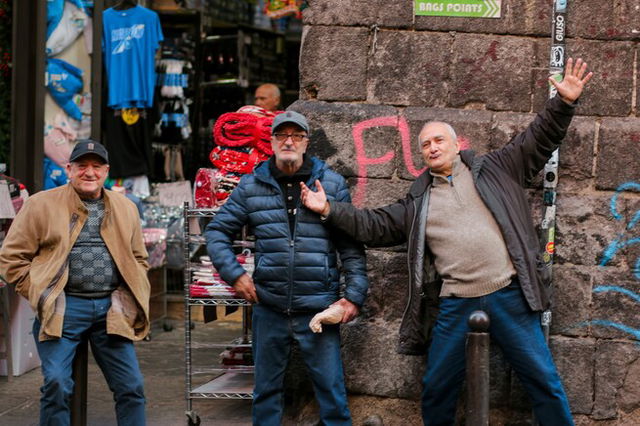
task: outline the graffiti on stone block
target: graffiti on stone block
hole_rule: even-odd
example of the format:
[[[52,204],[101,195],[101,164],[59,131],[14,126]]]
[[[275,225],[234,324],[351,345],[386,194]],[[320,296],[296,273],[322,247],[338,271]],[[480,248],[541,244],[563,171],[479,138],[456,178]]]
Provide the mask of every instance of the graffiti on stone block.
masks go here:
[[[610,210],[614,219],[618,221],[626,222],[624,231],[618,234],[616,238],[610,243],[604,251],[599,265],[603,267],[607,265],[619,254],[622,249],[640,244],[640,227],[636,227],[640,221],[640,209],[630,216],[626,216],[621,213],[619,203],[621,194],[630,191],[640,192],[640,183],[632,182],[627,182],[620,185],[611,199],[610,206]],[[594,288],[593,293],[613,293],[620,297],[629,298],[640,305],[640,294],[626,288],[614,285],[601,285]],[[629,325],[616,322],[604,319],[593,319],[589,324],[617,329],[628,334],[640,342],[640,330]],[[635,278],[640,281],[640,256],[638,256],[632,267],[632,273]]]
[[[611,199],[610,206],[611,213],[615,220],[622,221],[628,219],[625,227],[625,231],[619,234],[617,238],[613,240],[605,250],[599,266],[606,266],[616,255],[621,249],[638,244],[640,244],[640,236],[637,236],[640,232],[634,232],[636,226],[640,221],[640,209],[629,218],[625,218],[620,212],[618,204],[619,202],[619,197],[623,192],[632,191],[640,192],[640,184],[635,182],[628,182],[619,186]],[[640,281],[640,256],[635,262],[632,269],[635,277]]]
[[[381,116],[359,122],[353,125],[352,130],[357,166],[357,174],[358,178],[354,192],[353,201],[354,205],[361,207],[364,202],[368,180],[368,174],[369,166],[384,164],[388,163],[393,160],[395,153],[393,149],[390,150],[378,157],[368,157],[366,153],[364,134],[367,129],[382,127],[391,127],[397,129],[400,135],[403,160],[406,169],[412,176],[418,177],[426,168],[418,169],[416,166],[413,157],[411,146],[412,140],[408,123],[404,117],[392,116]],[[466,149],[470,148],[469,140],[463,136],[458,136],[461,149]]]

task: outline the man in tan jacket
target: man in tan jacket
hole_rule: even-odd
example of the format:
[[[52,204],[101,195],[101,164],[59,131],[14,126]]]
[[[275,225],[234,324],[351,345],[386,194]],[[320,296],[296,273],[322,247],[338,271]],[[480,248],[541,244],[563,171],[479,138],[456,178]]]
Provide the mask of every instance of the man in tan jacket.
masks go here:
[[[114,394],[118,425],[145,425],[143,381],[132,342],[141,340],[149,331],[149,291],[147,255],[142,236],[139,216],[136,206],[124,196],[102,188],[109,171],[108,154],[103,145],[90,139],[78,143],[72,151],[67,169],[69,183],[61,187],[38,193],[28,199],[14,221],[0,251],[0,275],[28,300],[37,315],[33,330],[42,364],[44,383],[41,392],[40,424],[68,425],[70,421],[70,399],[73,390],[72,363],[80,340],[88,337],[95,358]]]

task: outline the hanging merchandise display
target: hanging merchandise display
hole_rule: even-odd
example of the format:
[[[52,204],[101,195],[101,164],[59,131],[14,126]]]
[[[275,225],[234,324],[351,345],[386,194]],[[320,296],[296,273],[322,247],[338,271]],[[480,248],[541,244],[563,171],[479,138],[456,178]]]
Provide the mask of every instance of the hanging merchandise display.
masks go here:
[[[68,177],[65,169],[61,167],[50,159],[45,156],[43,162],[43,176],[44,180],[43,187],[44,190],[51,189],[64,185],[68,182]]]
[[[265,0],[265,14],[272,19],[277,19],[289,16],[294,16],[301,19],[301,12],[306,6],[306,2],[299,0]]]
[[[105,140],[110,156],[110,171],[109,175],[113,178],[123,178],[141,175],[148,175],[150,171],[151,151],[151,139],[149,110],[132,108],[123,110],[106,110],[103,119],[106,132]]]
[[[52,97],[61,108],[71,117],[78,121],[82,121],[82,114],[78,106],[73,100],[74,94],[79,93],[83,87],[83,83],[82,79],[83,71],[80,69],[62,60],[53,58],[48,58],[47,62],[45,80],[45,85],[49,90]]]
[[[104,57],[108,86],[108,106],[113,109],[134,108],[150,108],[153,104],[154,92],[156,79],[155,68],[155,54],[163,37],[160,21],[157,13],[141,6],[137,5],[131,8],[122,10],[110,8],[103,12],[103,35]]]
[[[239,182],[242,175],[251,173],[258,164],[268,159],[273,153],[270,142],[271,136],[271,126],[273,119],[279,112],[270,112],[256,106],[246,106],[241,108],[236,112],[223,114],[219,117],[214,126],[213,133],[214,140],[217,146],[210,152],[209,159],[216,168],[208,172],[200,169],[196,178],[195,189],[196,206],[210,207],[211,202],[215,199],[215,205],[222,205]]]
[[[64,14],[64,10],[66,6],[65,3],[72,3],[75,8],[80,10],[84,12],[85,8],[84,2],[80,0],[47,0],[47,22],[46,39],[48,39],[57,27],[62,19]]]
[[[44,151],[45,155],[49,158],[56,164],[61,167],[65,167],[69,160],[71,152],[71,145],[77,138],[77,134],[71,125],[70,121],[65,113],[61,111],[55,116],[53,123],[45,125]]]
[[[48,13],[56,14],[52,19],[51,24],[48,23],[47,31],[46,52],[47,56],[54,56],[60,53],[70,46],[84,30],[87,24],[90,20],[85,11],[82,2],[77,0],[73,1],[56,0],[48,2]],[[60,11],[58,3],[62,3],[62,14],[58,18],[57,13]]]

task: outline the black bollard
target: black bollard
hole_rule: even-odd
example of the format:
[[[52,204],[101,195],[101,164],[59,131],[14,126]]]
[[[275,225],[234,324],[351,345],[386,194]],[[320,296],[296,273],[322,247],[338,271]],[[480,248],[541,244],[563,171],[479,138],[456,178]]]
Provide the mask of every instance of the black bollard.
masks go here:
[[[71,412],[71,426],[86,426],[87,422],[87,391],[88,347],[88,340],[82,339],[77,348],[73,363],[73,371],[74,389],[70,404]]]
[[[468,324],[472,331],[467,334],[466,349],[466,383],[467,393],[466,426],[487,426],[489,423],[489,350],[490,340],[488,331],[490,323],[489,316],[483,311],[474,311],[470,316],[468,320]]]

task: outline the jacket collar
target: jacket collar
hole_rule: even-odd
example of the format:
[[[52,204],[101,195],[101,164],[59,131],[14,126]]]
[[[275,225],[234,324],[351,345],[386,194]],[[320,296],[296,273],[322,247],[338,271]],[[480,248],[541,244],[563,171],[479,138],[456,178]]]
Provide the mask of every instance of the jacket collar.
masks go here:
[[[256,179],[262,182],[276,186],[278,185],[272,174],[270,170],[268,161],[263,161],[259,166],[254,169],[254,175]],[[319,178],[323,175],[325,170],[329,167],[327,164],[315,157],[310,157],[311,163],[311,176],[309,182],[312,182]]]
[[[460,161],[470,169],[471,169],[474,181],[476,180],[483,162],[483,157],[481,156],[477,157],[475,151],[471,150],[462,150],[460,153]],[[409,193],[413,198],[417,198],[423,195],[427,189],[433,182],[433,175],[429,174],[431,170],[427,169],[416,179],[409,189]]]
[[[79,211],[84,213],[88,212],[87,211],[86,207],[81,199],[71,184],[72,183],[66,183],[66,193],[69,200],[69,205],[73,206],[73,211]],[[105,214],[107,214],[110,210],[110,200],[111,196],[106,188],[102,188],[104,202]]]

